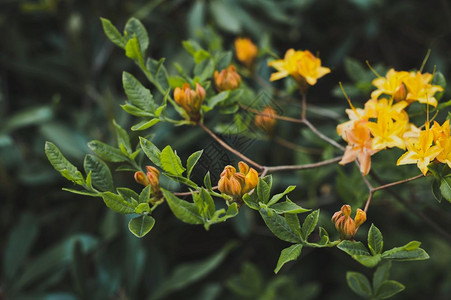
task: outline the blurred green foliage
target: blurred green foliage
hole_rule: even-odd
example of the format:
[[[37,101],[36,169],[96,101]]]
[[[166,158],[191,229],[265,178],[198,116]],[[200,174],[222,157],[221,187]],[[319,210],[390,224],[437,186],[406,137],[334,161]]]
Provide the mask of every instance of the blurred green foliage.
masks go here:
[[[168,208],[158,210],[158,217],[165,220],[143,241],[128,233],[128,219],[106,210],[102,201],[61,191],[61,186],[72,188],[48,164],[43,151],[44,140],[52,140],[81,169],[89,140],[113,141],[115,137],[112,119],[129,128],[133,120],[119,108],[125,98],[121,83],[122,70],[136,71],[123,52],[110,43],[104,35],[99,17],[107,17],[121,29],[130,16],[140,19],[150,33],[149,50],[155,58],[164,57],[183,66],[191,64],[180,42],[192,38],[212,49],[233,49],[232,43],[235,36],[250,36],[264,52],[274,48],[280,56],[289,48],[308,49],[319,52],[324,64],[334,71],[311,91],[313,102],[311,113],[319,127],[330,128],[345,118],[344,109],[347,105],[337,88],[337,82],[342,81],[356,106],[366,100],[372,74],[363,63],[367,59],[379,73],[392,66],[399,69],[419,68],[428,48],[433,49],[425,69],[432,72],[434,65],[449,79],[451,51],[451,10],[448,2],[365,0],[332,1],[290,0],[214,0],[210,1],[162,0],[144,1],[0,0],[0,28],[3,36],[0,45],[0,252],[1,261],[0,295],[7,299],[168,299],[175,297],[194,299],[233,299],[237,297],[253,299],[296,299],[301,293],[307,299],[338,299],[355,296],[347,287],[344,274],[350,268],[371,279],[373,274],[343,254],[327,250],[304,250],[302,257],[275,276],[273,270],[280,252],[287,244],[275,239],[261,222],[244,210],[230,223],[222,224],[207,232],[200,227],[187,227],[171,216]],[[432,258],[428,261],[392,267],[391,276],[408,287],[398,298],[409,299],[425,297],[444,299],[451,293],[451,242],[449,235],[451,209],[448,203],[436,203],[431,196],[430,183],[424,179],[413,185],[404,186],[393,192],[382,192],[375,197],[370,210],[371,218],[383,232],[391,232],[384,237],[387,248],[420,239]],[[275,189],[292,184],[298,184],[294,197],[309,207],[318,207],[331,214],[343,203],[358,203],[365,195],[352,166],[346,168],[332,166],[324,169],[277,176],[273,179]],[[181,135],[180,129],[162,125],[155,132],[154,143],[170,143],[181,152],[190,153],[209,143],[198,131]],[[269,157],[268,141],[258,140],[247,151],[262,149],[255,157],[270,164],[306,163],[312,160],[311,156],[278,148],[279,157]],[[385,182],[407,178],[416,168],[402,167],[396,174],[387,172],[384,164],[400,156],[391,152],[375,158],[373,165]],[[280,123],[280,133],[307,147],[322,147],[304,131]],[[127,172],[115,179],[131,186],[135,184]],[[268,79],[270,70],[261,62],[258,73]],[[319,219],[321,225],[333,233],[333,226],[328,219]],[[353,189],[341,190],[339,181],[352,182]],[[423,215],[433,219],[442,233],[423,220]],[[444,93],[442,104],[450,98],[449,92]],[[324,106],[336,113],[324,114]],[[173,73],[177,66],[168,65],[169,72]],[[369,225],[364,225],[359,233],[367,232]],[[340,169],[336,178],[331,172]],[[335,136],[332,130],[326,135]]]

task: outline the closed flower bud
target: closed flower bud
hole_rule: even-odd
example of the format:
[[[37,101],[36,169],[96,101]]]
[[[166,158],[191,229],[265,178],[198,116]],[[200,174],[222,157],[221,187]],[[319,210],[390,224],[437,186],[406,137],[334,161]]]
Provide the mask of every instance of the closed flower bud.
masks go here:
[[[256,115],[254,122],[256,126],[260,128],[268,134],[272,134],[274,127],[276,123],[276,119],[273,117],[277,115],[277,114],[275,110],[270,106],[267,106],[261,113],[261,114]]]
[[[214,74],[214,80],[216,88],[219,92],[227,90],[232,90],[237,89],[240,85],[241,81],[241,77],[240,76],[236,71],[236,70],[235,66],[231,65],[225,69],[221,70],[221,72],[215,71]]]
[[[394,100],[397,101],[401,101],[406,100],[406,98],[408,93],[406,85],[402,82],[396,90],[394,94],[393,95]]]
[[[236,172],[236,169],[231,165],[226,166],[221,174],[221,177],[218,183],[218,189],[223,193],[233,197],[235,201],[236,200],[241,201],[241,197],[246,193],[250,191],[256,187],[258,182],[258,173],[255,169],[251,168],[244,162],[239,162],[239,171],[241,172]]]
[[[145,186],[147,186],[149,183],[146,176],[142,171],[137,171],[139,172],[135,172],[134,177],[134,178],[136,182]]]
[[[351,218],[351,206],[347,205],[342,205],[341,210],[335,213],[331,219],[340,235],[340,239],[345,240],[352,240],[357,232],[358,228],[362,224],[366,221],[366,214],[362,209],[357,209],[356,215],[354,219]]]
[[[237,38],[235,41],[235,47],[237,59],[242,63],[249,68],[253,63],[257,55],[258,51],[258,49],[256,45],[252,43],[252,41],[248,38]]]
[[[205,89],[201,85],[197,83],[195,90],[191,89],[189,84],[185,83],[182,88],[176,87],[174,91],[174,99],[176,103],[184,109],[188,116],[190,120],[195,122],[199,121],[200,117],[200,111],[201,105],[206,95]]]
[[[366,214],[363,210],[359,209],[357,209],[356,215],[354,219],[355,221],[355,225],[357,228],[361,225],[366,221]]]
[[[159,177],[160,173],[156,168],[151,166],[148,166],[146,167],[147,171],[147,176],[146,176],[148,181],[151,186],[151,191],[155,193],[159,192],[160,191],[159,184]]]

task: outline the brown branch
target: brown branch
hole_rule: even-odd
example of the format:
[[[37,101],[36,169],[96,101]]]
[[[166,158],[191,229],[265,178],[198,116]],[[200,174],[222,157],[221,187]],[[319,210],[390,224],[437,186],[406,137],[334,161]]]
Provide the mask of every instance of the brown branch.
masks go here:
[[[366,213],[369,207],[371,201],[375,192],[381,190],[405,183],[424,177],[423,173],[418,175],[407,179],[406,179],[386,184],[378,186],[379,187],[373,187],[366,177],[362,176],[369,189],[369,196],[365,205],[364,211]],[[376,177],[378,177],[373,173],[372,175]],[[381,180],[377,178],[379,182]]]
[[[344,147],[335,141],[321,133],[320,131],[316,129],[317,128],[306,119],[303,119],[302,122],[304,124],[311,129],[313,133],[317,135],[318,137],[332,145],[337,148],[343,151],[345,150],[345,147]]]
[[[185,192],[174,192],[173,194],[176,196],[188,196],[192,194],[193,193],[199,193],[199,191],[197,190],[193,191]],[[213,188],[212,186],[212,190],[217,190],[218,188],[218,186],[214,186]]]
[[[314,148],[310,148],[301,146],[291,142],[283,138],[276,136],[273,139],[274,141],[283,146],[290,149],[301,152],[306,153],[315,154],[319,154],[323,153],[323,150]]]
[[[197,124],[207,133],[217,142],[226,149],[233,153],[235,155],[239,157],[250,164],[262,170],[265,168],[261,165],[246,156],[238,151],[234,149],[225,142],[222,140],[213,132],[201,122]]]
[[[323,166],[335,163],[341,160],[342,158],[341,156],[335,158],[315,163],[300,165],[289,165],[273,166],[265,167],[265,170],[268,172],[289,171],[287,170],[298,170],[309,169]]]

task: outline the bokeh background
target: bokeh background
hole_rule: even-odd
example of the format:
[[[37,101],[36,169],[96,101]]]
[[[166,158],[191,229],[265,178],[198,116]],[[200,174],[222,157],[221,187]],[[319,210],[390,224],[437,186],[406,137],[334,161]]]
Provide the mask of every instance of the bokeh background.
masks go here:
[[[432,72],[435,67],[450,79],[451,41],[451,3],[446,0],[345,0],[341,1],[285,0],[196,0],[126,0],[81,1],[69,0],[0,0],[0,295],[0,299],[179,299],[342,299],[355,296],[347,287],[345,273],[350,269],[371,276],[372,272],[336,249],[304,250],[297,262],[288,265],[276,276],[273,272],[280,251],[288,245],[273,236],[256,214],[243,210],[235,220],[213,226],[208,232],[199,226],[188,226],[175,219],[167,207],[155,211],[156,226],[148,236],[139,240],[127,231],[127,217],[110,212],[101,200],[63,192],[62,187],[72,188],[49,164],[44,153],[44,143],[48,140],[58,145],[67,158],[82,169],[83,156],[90,151],[85,144],[93,139],[114,143],[113,118],[127,128],[135,121],[120,108],[125,98],[121,83],[122,70],[126,70],[145,82],[137,67],[105,37],[99,17],[109,18],[120,30],[132,15],[141,20],[148,30],[150,38],[150,55],[154,58],[166,57],[169,73],[174,73],[173,61],[189,67],[189,57],[181,45],[182,40],[194,39],[205,45],[233,50],[233,40],[239,36],[248,36],[262,49],[270,49],[282,57],[288,48],[307,49],[319,54],[324,64],[333,70],[310,91],[309,101],[312,105],[312,122],[330,136],[336,137],[334,126],[345,119],[346,101],[337,87],[341,80],[356,106],[367,100],[373,76],[365,65],[366,60],[381,70],[394,67],[398,70],[419,68],[428,50],[432,52],[424,70]],[[411,240],[419,240],[432,258],[427,261],[393,264],[391,277],[408,286],[396,299],[446,299],[451,293],[451,203],[434,201],[428,178],[396,189],[403,197],[403,201],[386,192],[377,194],[370,209],[369,217],[382,231],[387,247],[401,246]],[[355,168],[331,166],[320,170],[277,174],[275,181],[277,190],[293,183],[299,186],[290,198],[307,207],[321,207],[323,218],[319,223],[333,232],[332,224],[328,220],[343,203],[361,205],[366,199],[366,189]],[[210,145],[208,138],[202,131],[158,125],[154,132],[154,143],[161,146],[170,144],[183,156]],[[273,165],[310,162],[319,157],[278,147],[275,155],[270,142],[258,139],[245,151],[258,161]],[[418,173],[415,167],[389,168],[400,152],[379,155],[374,164],[376,170],[385,181],[407,178]],[[291,141],[306,146],[331,151],[303,128],[280,125],[280,133]],[[117,185],[138,188],[130,173],[114,174]],[[259,59],[258,73],[267,80],[271,71],[266,67],[268,55]],[[449,100],[450,94],[447,89],[442,101]],[[435,221],[431,226],[425,217]]]

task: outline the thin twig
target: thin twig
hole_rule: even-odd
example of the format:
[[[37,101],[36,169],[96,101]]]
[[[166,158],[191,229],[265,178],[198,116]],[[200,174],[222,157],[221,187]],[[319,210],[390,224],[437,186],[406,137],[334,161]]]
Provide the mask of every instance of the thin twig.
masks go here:
[[[194,193],[199,193],[199,191],[197,190],[193,191],[185,192],[174,192],[173,194],[176,196],[188,196],[193,194]],[[218,188],[218,186],[215,186],[210,189],[212,190],[217,190]]]
[[[341,160],[342,158],[341,156],[335,158],[315,163],[300,165],[289,165],[273,166],[265,167],[265,170],[268,172],[289,171],[287,170],[298,170],[309,169],[327,165],[335,163]]]
[[[221,139],[213,132],[201,122],[199,122],[198,125],[216,141],[223,147],[242,159],[250,164],[251,164],[259,169],[263,170],[264,168],[265,167],[261,165],[246,156],[238,151],[234,149]]]
[[[303,119],[303,122],[301,122],[311,129],[313,133],[315,133],[318,137],[332,145],[337,148],[343,151],[345,150],[345,147],[344,147],[335,141],[326,136],[316,129],[317,128],[306,119]]]

